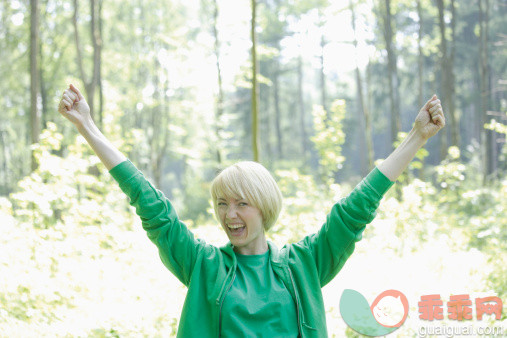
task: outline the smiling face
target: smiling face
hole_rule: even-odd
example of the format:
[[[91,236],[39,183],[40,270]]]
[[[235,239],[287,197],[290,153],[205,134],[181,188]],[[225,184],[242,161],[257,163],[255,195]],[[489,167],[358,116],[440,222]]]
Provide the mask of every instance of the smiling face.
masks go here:
[[[264,231],[263,219],[261,211],[243,198],[234,198],[222,196],[217,199],[217,211],[220,222],[229,239],[234,246],[234,250],[238,253],[246,255],[252,255],[265,253],[268,249]]]
[[[265,234],[276,222],[282,206],[282,198],[281,193],[274,179],[266,168],[259,163],[248,161],[242,161],[234,164],[224,169],[216,176],[211,185],[210,190],[216,218],[221,224],[234,247],[235,251],[241,254],[253,255],[265,253],[268,249]]]

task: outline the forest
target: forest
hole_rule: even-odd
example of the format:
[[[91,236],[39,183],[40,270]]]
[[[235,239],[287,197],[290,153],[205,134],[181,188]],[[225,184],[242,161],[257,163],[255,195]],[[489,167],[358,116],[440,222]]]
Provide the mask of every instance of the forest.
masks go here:
[[[241,160],[257,160],[272,172],[285,198],[282,214],[267,236],[281,247],[318,230],[333,204],[348,193],[404,139],[422,105],[435,93],[441,99],[447,126],[427,142],[382,201],[378,213],[340,274],[323,289],[330,337],[360,337],[340,318],[339,301],[343,289],[357,289],[371,302],[382,290],[397,289],[407,296],[411,310],[404,325],[390,336],[418,337],[421,327],[466,324],[450,319],[428,322],[420,319],[418,303],[423,295],[440,294],[445,303],[452,294],[468,294],[471,298],[497,296],[507,304],[507,19],[507,3],[503,0],[163,0],[1,0],[0,11],[0,336],[166,337],[175,335],[186,288],[161,265],[156,248],[149,242],[130,203],[73,125],[59,115],[57,108],[63,92],[71,83],[80,88],[90,105],[93,119],[105,135],[171,200],[179,216],[197,237],[219,246],[228,240],[214,217],[209,189],[211,180],[221,168]],[[474,327],[501,327],[507,335],[505,306],[500,320],[488,315],[465,322]]]

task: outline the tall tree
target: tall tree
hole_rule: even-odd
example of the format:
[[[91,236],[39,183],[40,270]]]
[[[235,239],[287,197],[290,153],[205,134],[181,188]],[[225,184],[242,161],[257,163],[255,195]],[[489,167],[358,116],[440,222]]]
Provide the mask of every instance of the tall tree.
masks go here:
[[[285,81],[288,70],[285,64],[283,64],[281,40],[288,36],[286,14],[290,9],[285,1],[274,0],[265,3],[258,16],[263,19],[258,37],[258,44],[262,46],[262,52],[259,58],[259,67],[258,74],[271,81],[272,85],[268,86],[268,82],[264,81],[265,86],[261,86],[261,97],[264,90],[269,93],[269,99],[273,101],[272,107],[267,108],[266,103],[268,95],[259,100],[261,104],[261,111],[271,110],[273,114],[272,119],[274,124],[272,129],[274,133],[274,148],[276,151],[278,159],[284,158],[290,145],[285,143],[282,126],[286,116],[286,102],[282,93],[284,88],[282,88]],[[264,123],[263,130],[265,135],[266,123]],[[266,120],[266,113],[261,120]],[[260,137],[264,140],[270,138]]]
[[[365,175],[374,167],[374,162],[373,145],[372,136],[371,119],[369,110],[364,97],[363,90],[363,83],[361,74],[357,58],[357,46],[358,44],[356,32],[356,18],[353,0],[349,0],[349,7],[351,14],[351,21],[354,34],[353,44],[356,52],[355,62],[356,62],[355,72],[356,78],[357,98],[358,98],[360,114],[362,119],[362,123],[364,123],[365,135],[367,168],[362,168],[362,174]]]
[[[150,149],[150,162],[153,175],[154,181],[157,186],[161,186],[163,173],[162,168],[163,160],[167,153],[168,145],[169,147],[170,135],[168,129],[170,119],[169,112],[168,102],[166,93],[168,80],[165,82],[165,86],[161,81],[161,75],[162,71],[160,63],[157,58],[154,58],[153,75],[154,94],[153,95],[154,103],[152,109],[147,109],[149,112],[150,122],[147,134],[148,142]]]
[[[213,47],[211,48],[211,52],[215,59],[215,64],[217,76],[217,92],[214,101],[214,115],[213,128],[210,128],[209,147],[217,168],[221,167],[224,155],[224,123],[223,119],[224,111],[224,94],[221,57],[221,43],[219,31],[219,19],[220,9],[217,0],[201,0],[202,16],[204,22],[210,21],[209,32],[213,40]]]
[[[424,103],[424,92],[423,88],[424,84],[423,80],[424,64],[424,57],[422,45],[423,33],[423,12],[422,7],[421,0],[417,0],[418,29],[417,43],[418,47],[418,107],[422,107]]]
[[[1,160],[2,159],[1,165],[0,176],[2,178],[2,182],[0,186],[0,194],[4,194],[8,195],[10,192],[10,176],[9,169],[7,164],[10,159],[10,155],[9,151],[7,147],[7,138],[5,137],[6,131],[0,129],[0,148],[2,152]]]
[[[449,88],[448,84],[449,80],[447,77],[447,66],[448,59],[447,44],[447,40],[445,34],[444,7],[443,0],[436,0],[437,5],[438,9],[439,25],[440,34],[441,38],[440,48],[441,52],[440,65],[441,67],[440,72],[442,81],[443,96],[441,99],[444,107],[448,106],[448,97],[449,93],[448,92]],[[440,151],[440,159],[442,160],[446,157],[447,153],[448,144],[447,143],[447,129],[446,129],[439,133]]]
[[[400,104],[399,99],[399,82],[397,66],[397,55],[394,43],[394,36],[395,36],[392,22],[393,20],[393,15],[391,11],[391,0],[384,0],[383,23],[384,28],[383,31],[388,61],[388,71],[389,93],[391,112],[391,141],[392,147],[394,147],[394,143],[397,139],[398,133],[401,129]]]
[[[416,8],[417,12],[418,20],[418,33],[417,37],[418,55],[418,82],[418,102],[417,106],[422,107],[424,103],[424,57],[425,55],[423,50],[424,22],[424,16],[423,11],[422,0],[417,0]],[[418,174],[421,179],[424,179],[425,163],[425,157],[421,161],[421,166],[419,169]]]
[[[220,42],[218,28],[219,7],[218,6],[217,0],[213,0],[213,28],[214,46],[214,50],[216,61],[218,91],[218,95],[216,101],[215,113],[216,133],[216,159],[218,164],[220,165],[222,161],[222,154],[221,150],[222,144],[221,140],[222,138],[222,122],[221,122],[224,111],[224,94],[223,87],[222,74],[220,60]]]
[[[95,107],[95,94],[97,89],[98,89],[100,77],[102,40],[101,33],[101,11],[102,5],[98,3],[99,0],[90,0],[90,28],[93,54],[92,58],[93,62],[92,70],[90,78],[86,73],[84,66],[84,59],[78,25],[78,21],[79,5],[78,0],[73,0],[74,6],[73,22],[77,55],[77,62],[81,78],[84,84],[92,118],[94,118],[99,126],[102,124],[102,111],[97,112]],[[100,94],[99,98],[102,98],[102,94]],[[102,102],[99,106],[99,108],[102,106]],[[99,89],[100,93],[103,89]]]
[[[489,0],[479,0],[478,4],[479,8],[479,38],[480,42],[479,47],[479,57],[480,89],[481,105],[480,114],[481,118],[479,121],[481,122],[481,139],[483,159],[483,179],[485,184],[488,179],[488,176],[494,171],[493,164],[494,159],[493,152],[493,147],[495,146],[492,141],[493,139],[492,135],[493,131],[486,129],[482,127],[484,124],[488,123],[490,119],[488,113],[490,109],[490,99],[491,91],[489,65],[489,38]]]
[[[41,117],[38,105],[40,91],[38,63],[39,45],[39,0],[30,0],[30,104],[30,115],[31,137],[31,143],[33,144],[39,141]],[[32,155],[31,167],[33,171],[38,167],[34,157]]]
[[[456,117],[454,95],[455,97],[454,63],[455,19],[455,11],[454,0],[451,0],[450,4],[451,8],[451,16],[450,20],[451,24],[451,38],[448,42],[446,31],[445,14],[445,5],[443,0],[437,0],[441,46],[441,61],[440,61],[442,81],[443,91],[443,95],[441,99],[444,107],[445,107],[450,120],[451,138],[451,145],[460,147],[459,126],[459,122]],[[447,153],[447,131],[443,131],[440,136],[441,146],[441,153],[442,159]]]
[[[276,143],[277,155],[280,160],[284,157],[283,146],[283,138],[282,134],[281,121],[282,117],[280,105],[280,81],[281,71],[280,66],[279,55],[274,57],[273,89],[274,115],[275,123]]]
[[[300,134],[301,134],[302,150],[303,158],[307,158],[306,157],[308,150],[306,126],[305,127],[306,114],[304,98],[304,92],[303,88],[304,80],[303,63],[303,59],[301,55],[299,55],[297,61],[298,67],[297,65],[298,83],[298,103]]]
[[[95,35],[94,42],[98,51],[94,53],[94,63],[97,62],[97,83],[99,94],[99,99],[98,120],[100,126],[103,122],[103,115],[104,97],[103,93],[102,70],[102,63],[103,41],[103,22],[102,18],[103,0],[99,0],[98,4],[97,13],[97,22],[96,27],[93,34]]]
[[[258,120],[258,99],[259,101],[258,92],[257,69],[257,62],[256,39],[256,9],[257,5],[256,0],[251,0],[251,36],[252,46],[251,50],[252,64],[252,89],[251,93],[252,127],[252,145],[253,157],[254,161],[259,161],[259,143]]]
[[[319,75],[321,95],[321,104],[329,119],[329,110],[327,106],[327,92],[326,85],[325,62],[325,47],[327,43],[325,36],[323,31],[322,30],[320,45],[320,51],[319,60],[320,62]]]
[[[451,33],[450,46],[450,53],[448,62],[447,75],[449,78],[447,83],[449,95],[449,104],[448,109],[451,122],[452,126],[451,131],[451,141],[454,146],[461,147],[460,126],[460,120],[456,112],[456,80],[454,68],[455,68],[456,36],[456,11],[455,0],[450,0],[450,5],[451,9],[450,12],[451,17],[450,22]]]

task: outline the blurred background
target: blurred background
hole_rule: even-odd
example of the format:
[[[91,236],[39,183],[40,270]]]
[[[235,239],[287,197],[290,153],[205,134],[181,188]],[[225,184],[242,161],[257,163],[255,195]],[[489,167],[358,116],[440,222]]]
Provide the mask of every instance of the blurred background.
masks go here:
[[[422,326],[502,327],[507,334],[506,310],[499,321],[490,316],[477,322],[473,303],[473,320],[462,323],[446,319],[434,322],[420,321],[417,303],[422,295],[440,294],[444,304],[454,294],[470,294],[470,298],[497,296],[507,303],[507,161],[506,132],[507,3],[502,0],[343,0],[197,0],[133,1],[105,0],[3,0],[0,6],[0,337],[81,337],[169,337],[175,334],[186,290],[163,266],[123,194],[71,124],[57,113],[58,101],[70,82],[79,87],[91,106],[94,121],[109,139],[171,200],[181,218],[197,236],[219,246],[228,240],[213,217],[208,187],[217,170],[239,160],[258,160],[274,174],[284,195],[284,210],[268,238],[281,246],[318,230],[333,203],[345,196],[381,159],[386,158],[409,130],[421,106],[435,93],[441,98],[448,125],[426,144],[384,199],[376,217],[340,274],[323,289],[330,337],[357,336],[341,319],[338,300],[344,288],[356,289],[371,302],[385,289],[396,289],[406,294],[411,308],[406,323],[391,336],[418,336]]]

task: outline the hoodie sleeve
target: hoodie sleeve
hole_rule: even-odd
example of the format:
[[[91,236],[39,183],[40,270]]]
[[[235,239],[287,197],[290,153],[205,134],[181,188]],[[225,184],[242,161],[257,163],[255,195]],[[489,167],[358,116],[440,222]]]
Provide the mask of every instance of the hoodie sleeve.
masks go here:
[[[328,215],[326,221],[318,232],[304,238],[299,244],[309,249],[314,259],[319,276],[321,287],[330,282],[340,270],[355,248],[355,243],[361,239],[365,226],[375,218],[377,209],[382,198],[394,183],[389,180],[376,166],[353,190],[349,195],[335,204]]]
[[[119,164],[110,170],[110,174],[118,182],[121,189],[128,197],[137,214],[141,219],[143,228],[147,233],[149,239],[157,246],[161,260],[164,264],[184,285],[188,286],[198,253],[207,244],[196,238],[180,220],[171,204],[161,191],[157,190],[131,162],[127,160]]]

